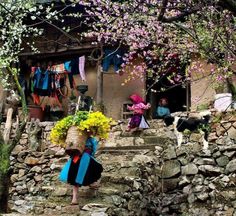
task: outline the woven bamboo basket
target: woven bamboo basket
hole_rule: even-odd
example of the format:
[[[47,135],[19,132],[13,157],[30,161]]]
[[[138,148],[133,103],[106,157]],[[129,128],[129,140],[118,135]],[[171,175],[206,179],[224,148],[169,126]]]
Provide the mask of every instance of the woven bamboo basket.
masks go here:
[[[65,141],[66,145],[66,151],[80,150],[78,151],[82,152],[84,152],[83,151],[85,147],[86,141],[88,137],[88,134],[85,132],[80,130],[75,126],[73,126],[69,128],[67,132],[67,136]]]

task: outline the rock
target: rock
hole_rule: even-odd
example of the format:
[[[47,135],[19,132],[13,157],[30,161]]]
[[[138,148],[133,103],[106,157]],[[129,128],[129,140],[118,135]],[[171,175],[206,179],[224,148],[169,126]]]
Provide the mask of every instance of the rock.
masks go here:
[[[134,180],[133,184],[133,188],[136,190],[139,190],[141,186],[142,185],[138,182]]]
[[[143,131],[143,135],[146,136],[150,136],[157,135],[157,133],[156,129],[147,129]]]
[[[144,139],[140,137],[135,137],[134,141],[134,145],[141,146],[139,145],[144,145]]]
[[[25,170],[24,169],[20,169],[18,174],[18,178],[20,178],[24,176],[25,174]]]
[[[189,195],[187,199],[189,204],[195,203],[194,202],[196,199],[195,195],[192,193],[190,194]]]
[[[116,206],[119,206],[122,202],[122,198],[120,196],[116,195],[112,195],[111,198],[113,202]]]
[[[180,165],[179,161],[175,160],[170,160],[172,161],[168,161],[164,162],[162,169],[162,177],[164,178],[168,178],[173,177],[180,173],[181,172]]]
[[[50,167],[51,170],[56,170],[60,171],[62,167],[60,166],[62,165],[57,165],[54,163],[52,163]]]
[[[232,127],[227,131],[228,133],[228,137],[232,139],[236,140],[236,128]]]
[[[56,153],[56,151],[51,149],[47,149],[44,153],[44,156],[47,157],[51,155],[55,155]]]
[[[180,177],[179,186],[185,186],[189,184],[191,182],[190,179],[189,180],[186,176],[182,176]]]
[[[178,159],[182,166],[183,166],[187,165],[189,161],[188,160],[188,159],[183,156],[179,156],[181,157],[178,157]]]
[[[18,142],[22,145],[26,145],[28,141],[28,139],[20,139],[20,142]]]
[[[194,163],[198,165],[215,165],[215,160],[211,158],[196,158],[195,160],[194,158]]]
[[[47,127],[48,126],[54,126],[55,122],[45,121],[43,122],[39,122],[39,126],[43,128]]]
[[[30,172],[34,172],[39,173],[42,171],[42,168],[38,166],[34,166],[34,167],[30,169]]]
[[[29,191],[28,190],[25,184],[21,185],[17,185],[16,187],[16,191],[20,194],[25,194]]]
[[[179,179],[177,178],[172,178],[170,179],[163,179],[163,190],[164,192],[171,191],[177,188],[179,181]]]
[[[218,158],[217,157],[216,161],[219,166],[222,167],[226,166],[229,162],[229,158],[226,156],[222,156]]]
[[[216,151],[215,154],[214,152],[212,156],[215,158],[217,158],[221,156],[221,152],[220,151]]]
[[[236,151],[236,145],[226,145],[224,146],[219,146],[219,149],[221,152],[226,151]]]
[[[225,172],[226,170],[226,173],[231,173],[236,171],[236,159],[232,160],[227,164]]]
[[[53,125],[47,125],[44,130],[47,131],[51,131],[51,130],[53,127]]]
[[[236,191],[228,190],[224,190],[226,191],[219,191],[219,194],[224,198],[222,199],[229,200],[235,200],[236,195]]]
[[[63,206],[60,212],[60,213],[62,216],[64,212],[66,216],[67,215],[75,216],[75,212],[77,216],[79,214],[80,216],[80,206],[78,205],[68,205],[64,207]]]
[[[26,202],[23,200],[18,200],[14,202],[16,206],[17,205],[20,206],[18,205],[22,205]]]
[[[82,210],[87,211],[91,214],[88,215],[99,216],[107,216],[107,214],[105,213],[108,208],[106,205],[98,203],[89,203],[87,204],[80,209]]]
[[[226,122],[222,124],[224,129],[226,129],[228,133],[228,130],[231,126],[231,123]]]
[[[216,186],[212,183],[211,183],[208,185],[210,189],[215,190]]]
[[[225,151],[223,154],[229,158],[231,158],[235,155],[235,151]]]
[[[29,192],[33,192],[34,191],[34,187],[36,184],[34,180],[32,179],[29,181],[28,181],[26,185],[27,185],[27,188]]]
[[[196,174],[193,179],[192,182],[193,185],[202,185],[204,181],[204,176],[200,174]]]
[[[42,175],[35,175],[34,178],[35,181],[37,182],[42,181]]]
[[[123,137],[125,138],[120,138],[117,140],[116,141],[116,146],[133,146],[134,144],[134,137]]]
[[[198,169],[196,165],[194,163],[190,163],[187,165],[182,167],[182,175],[194,175],[198,173]]]
[[[148,156],[144,155],[135,155],[132,161],[133,163],[142,164],[150,163],[154,162],[154,161],[153,157]]]
[[[224,214],[224,216],[233,216],[234,210],[234,208],[230,208],[226,210]]]
[[[196,208],[198,207],[194,207],[189,210],[189,215],[194,216],[206,216],[213,215],[215,216],[215,214],[210,214],[208,209],[204,207]]]
[[[207,192],[204,192],[200,193],[196,195],[199,200],[203,201],[207,200],[209,196]]]
[[[65,149],[61,148],[60,150],[56,151],[55,155],[57,156],[61,156],[65,155]]]
[[[25,158],[24,163],[28,165],[33,166],[37,164],[38,164],[39,160],[39,159],[29,156]]]
[[[228,176],[223,176],[225,177],[221,178],[221,181],[226,182],[228,183],[230,180]]]
[[[53,191],[52,195],[57,197],[64,196],[68,193],[68,189],[65,187],[57,187],[56,190]]]
[[[222,168],[213,166],[211,165],[200,165],[198,168],[199,170],[205,174],[212,176],[213,175],[219,175],[223,173],[223,172]]]
[[[163,158],[166,160],[174,159],[178,156],[176,154],[175,147],[173,146],[171,146],[167,148],[163,153]]]
[[[13,154],[14,156],[19,154],[19,153],[25,149],[22,145],[16,145],[12,152],[11,151],[12,156]]]
[[[216,133],[210,133],[208,137],[208,141],[211,142],[213,142],[217,140],[218,139],[218,135],[217,137]]]
[[[199,142],[200,139],[201,141],[202,135],[199,133],[191,133],[190,136],[190,141],[197,142]]]
[[[10,178],[12,183],[16,182],[18,179],[18,174],[13,174],[13,176],[12,174]]]

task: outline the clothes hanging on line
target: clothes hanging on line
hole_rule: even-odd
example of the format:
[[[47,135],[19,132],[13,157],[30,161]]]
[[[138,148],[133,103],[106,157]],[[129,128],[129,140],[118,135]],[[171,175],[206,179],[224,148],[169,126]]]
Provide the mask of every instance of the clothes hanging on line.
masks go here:
[[[40,96],[49,96],[51,92],[51,81],[52,77],[50,75],[48,70],[42,71],[41,68],[37,67],[35,71],[33,77],[33,92]]]
[[[56,65],[58,66],[53,66],[43,71],[40,67],[32,67],[31,70],[31,74],[29,84],[29,88],[32,94],[34,104],[40,105],[40,96],[47,96],[55,99],[56,103],[61,107],[60,96],[64,96],[61,92],[61,88],[65,86],[66,82],[66,75],[61,73],[57,73],[56,71],[52,71],[56,69],[56,68],[61,71],[62,67],[62,65]]]
[[[123,59],[124,51],[121,49],[104,49],[104,58],[102,62],[102,67],[104,72],[107,72],[110,66],[113,65],[114,65],[115,72],[118,73],[119,70],[121,65],[124,61]]]
[[[67,67],[71,69],[70,73],[68,70],[68,75],[70,86],[70,88],[74,88],[74,81],[73,76],[79,74],[82,80],[82,81],[86,81],[85,68],[85,57],[84,55],[73,59],[70,63],[70,68],[69,66]],[[69,64],[68,62],[67,64]]]

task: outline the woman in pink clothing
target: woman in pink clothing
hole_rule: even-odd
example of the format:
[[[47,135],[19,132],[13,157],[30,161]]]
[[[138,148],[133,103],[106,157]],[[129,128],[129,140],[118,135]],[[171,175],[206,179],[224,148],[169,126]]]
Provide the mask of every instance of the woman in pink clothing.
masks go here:
[[[133,111],[133,115],[130,120],[128,124],[128,129],[127,127],[126,131],[130,131],[131,129],[140,128],[144,129],[149,128],[149,126],[144,116],[143,115],[145,111],[145,110],[149,109],[151,106],[149,103],[147,104],[146,105],[143,99],[143,98],[136,94],[134,94],[129,97],[130,99],[133,103],[133,104],[134,105],[126,107],[129,108],[127,109]]]

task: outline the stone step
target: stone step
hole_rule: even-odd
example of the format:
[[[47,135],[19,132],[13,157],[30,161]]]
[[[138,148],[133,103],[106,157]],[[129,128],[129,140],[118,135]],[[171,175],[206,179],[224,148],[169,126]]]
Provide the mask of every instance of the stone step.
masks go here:
[[[151,144],[159,145],[160,146],[164,146],[170,144],[172,144],[174,141],[175,143],[175,141],[167,137],[151,136],[145,136],[147,137],[143,137],[144,141],[144,142],[146,145]]]
[[[79,190],[79,197],[98,197],[103,198],[107,196],[115,195],[119,195],[124,193],[125,192],[129,191],[130,189],[127,185],[121,184],[116,184],[108,182],[107,183],[101,182],[101,184],[99,188],[97,189],[92,189],[88,187],[81,187]]]
[[[142,150],[155,150],[155,146],[157,146],[157,144],[150,143],[149,145],[136,145],[122,146],[108,147],[104,147],[99,149],[98,154],[105,153],[112,153],[119,152],[117,153],[121,152],[123,156],[123,153],[132,153],[130,154],[135,153],[142,152]]]
[[[101,199],[107,196],[120,194],[125,192],[129,190],[133,183],[135,176],[130,176],[130,173],[124,173],[120,174],[116,172],[113,173],[109,172],[110,173],[104,172],[101,178],[100,187],[97,189],[92,189],[88,186],[83,187],[79,188],[79,196],[82,197],[86,197],[95,199],[99,197]],[[50,186],[43,186],[39,192],[39,195],[48,197],[50,202],[59,203],[63,205],[64,203],[68,203],[70,200],[72,193],[72,186],[67,184],[61,183],[56,184],[58,185]],[[36,201],[40,201],[39,197]],[[42,203],[44,203],[43,199],[42,201],[41,199]],[[28,201],[32,201],[34,200],[30,200]]]
[[[112,183],[119,184],[123,184],[128,186],[132,186],[135,180],[136,177],[137,179],[137,176],[132,176],[124,174],[123,175],[119,174],[116,173],[116,175],[108,173],[104,173],[102,176],[101,181],[102,186],[104,184]]]
[[[38,201],[38,197],[36,196],[37,197],[32,197],[32,200],[28,201],[25,202],[24,205],[13,206],[12,210],[17,210],[22,213],[20,214],[16,214],[16,215],[13,213],[8,216],[15,216],[22,215],[31,216],[36,215],[51,216],[59,215],[66,216],[72,216],[83,215],[83,216],[96,214],[96,212],[104,212],[112,205],[110,204],[109,203],[109,199],[102,199],[98,196],[94,197],[79,197],[78,201],[78,205],[72,205],[70,204],[71,200],[71,196],[65,197],[60,197],[57,199],[49,197],[49,198],[44,200]],[[24,212],[27,208],[27,206],[34,207],[34,210],[30,213],[24,213]],[[112,200],[110,198],[111,202],[112,204]],[[8,214],[4,215],[7,216]]]

